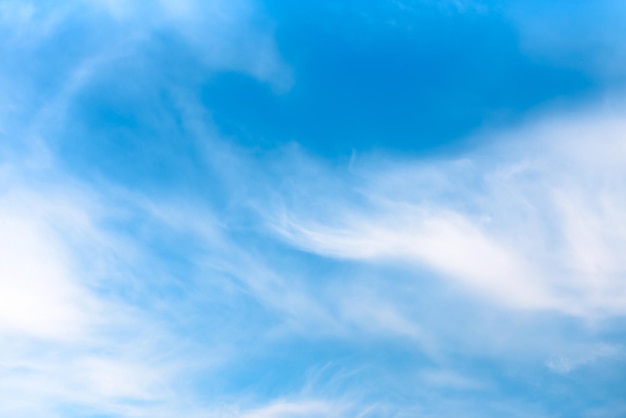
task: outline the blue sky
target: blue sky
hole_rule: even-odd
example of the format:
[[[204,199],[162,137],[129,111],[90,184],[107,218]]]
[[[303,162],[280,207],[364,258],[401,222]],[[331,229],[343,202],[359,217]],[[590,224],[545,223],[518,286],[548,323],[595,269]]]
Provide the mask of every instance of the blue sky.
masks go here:
[[[170,418],[579,417],[626,417],[626,139],[624,19],[626,8],[620,1],[347,0],[295,2],[280,0],[69,0],[64,2],[0,0],[0,415],[10,417]]]

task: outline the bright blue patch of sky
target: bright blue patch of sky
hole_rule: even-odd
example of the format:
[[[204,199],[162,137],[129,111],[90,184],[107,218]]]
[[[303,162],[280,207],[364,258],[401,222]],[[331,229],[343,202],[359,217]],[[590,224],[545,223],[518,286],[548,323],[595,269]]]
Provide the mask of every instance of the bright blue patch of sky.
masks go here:
[[[325,2],[293,3],[270,1],[265,6],[276,22],[276,38],[280,52],[293,71],[295,84],[288,92],[280,93],[246,75],[227,73],[211,78],[204,86],[202,97],[222,132],[255,147],[274,147],[293,141],[320,155],[348,155],[353,151],[384,150],[422,154],[454,146],[482,128],[492,128],[514,122],[539,107],[566,99],[573,100],[586,96],[599,86],[593,77],[581,69],[563,67],[524,53],[521,49],[519,35],[509,22],[498,12],[461,12],[443,9],[435,4],[417,4],[409,12],[391,2]]]

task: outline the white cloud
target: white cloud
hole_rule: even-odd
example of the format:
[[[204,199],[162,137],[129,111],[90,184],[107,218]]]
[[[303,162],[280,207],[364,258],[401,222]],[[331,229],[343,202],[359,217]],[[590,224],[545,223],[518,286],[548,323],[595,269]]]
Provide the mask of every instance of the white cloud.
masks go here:
[[[2,300],[0,304],[0,328],[19,331],[38,336],[64,336],[73,334],[84,325],[85,318],[78,306],[84,298],[81,291],[68,279],[69,273],[61,259],[58,246],[36,228],[33,223],[10,214],[2,213],[0,223],[4,236],[0,244],[0,275],[2,282]]]
[[[426,370],[420,374],[420,379],[430,388],[442,388],[456,390],[466,390],[473,391],[486,389],[489,385],[486,383],[474,378],[466,376],[451,370],[442,369],[440,370]]]
[[[606,344],[591,344],[589,345],[576,345],[564,348],[561,354],[550,357],[546,363],[546,367],[554,373],[565,375],[582,367],[589,366],[597,362],[623,356],[624,352],[623,348],[619,346]]]
[[[72,339],[88,333],[89,327],[98,322],[97,317],[102,307],[86,288],[90,282],[81,276],[82,272],[75,263],[72,245],[79,245],[83,239],[96,239],[91,218],[80,203],[80,197],[75,191],[67,188],[62,195],[53,190],[35,190],[17,176],[8,173],[2,177],[2,189],[0,193],[0,225],[3,233],[0,237],[0,282],[2,286],[0,309],[0,331],[56,340]]]
[[[338,405],[334,405],[321,401],[313,401],[298,402],[286,401],[276,402],[266,406],[246,412],[241,416],[244,418],[301,418],[325,416],[326,417],[339,417],[344,416]]]
[[[502,304],[525,309],[552,309],[578,315],[623,315],[626,304],[626,265],[621,255],[626,251],[626,150],[622,139],[626,126],[620,118],[621,109],[602,109],[554,116],[493,138],[495,144],[456,160],[421,161],[354,166],[357,174],[321,172],[322,184],[332,177],[341,179],[331,192],[307,194],[308,179],[301,176],[287,208],[268,214],[271,227],[287,241],[301,248],[328,256],[377,262],[394,261],[429,269]],[[306,204],[293,197],[308,196]],[[354,198],[336,198],[343,193]],[[327,208],[316,211],[307,208]]]
[[[31,171],[22,169],[7,169],[2,179],[0,223],[3,233],[0,238],[0,335],[3,341],[0,356],[1,414],[9,416],[50,416],[68,406],[112,410],[131,400],[164,400],[163,390],[170,385],[176,368],[159,361],[154,362],[156,346],[140,344],[140,339],[150,335],[167,340],[165,331],[151,321],[147,315],[115,298],[108,298],[99,293],[106,281],[110,292],[119,278],[111,275],[123,260],[114,253],[126,247],[98,224],[109,209],[93,194],[74,186],[57,172],[46,172],[52,184]]]

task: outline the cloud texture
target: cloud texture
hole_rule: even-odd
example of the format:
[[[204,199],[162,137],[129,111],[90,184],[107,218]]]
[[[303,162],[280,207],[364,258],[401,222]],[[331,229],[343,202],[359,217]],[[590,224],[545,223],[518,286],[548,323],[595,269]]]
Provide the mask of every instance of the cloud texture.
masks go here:
[[[373,93],[398,90],[380,81],[394,77],[393,65],[346,77],[342,53],[322,63],[289,48],[285,37],[315,46],[315,33],[334,38],[281,2],[226,1],[115,1],[23,2],[0,0],[0,127],[0,415],[14,417],[242,417],[246,418],[351,417],[617,416],[625,410],[621,395],[625,367],[623,318],[626,305],[626,114],[615,78],[590,71],[612,90],[604,99],[538,110],[465,132],[459,147],[431,152],[407,141],[405,150],[359,149],[339,156],[299,144],[298,135],[281,144],[270,139],[272,110],[297,109],[289,126],[314,126],[299,112],[320,113],[318,133],[331,132],[362,113],[390,121],[414,102],[406,101],[381,116],[338,83],[323,103],[350,103],[357,110],[346,119],[316,107],[315,95],[301,85],[327,79],[356,80],[360,92],[368,80],[383,83]],[[336,39],[355,62],[370,62],[354,41],[364,26],[376,52],[399,36],[410,36],[401,46],[413,52],[411,19],[472,19],[501,28],[503,16],[513,22],[521,47],[536,59],[533,36],[552,39],[526,24],[521,10],[501,10],[486,2],[385,2],[354,17],[354,4],[321,4],[309,13],[356,32]],[[438,66],[436,50],[454,51],[454,41],[417,49]],[[248,100],[261,123],[248,123],[237,106]],[[471,107],[473,87],[458,94],[458,102]],[[404,137],[429,135],[405,127]],[[551,22],[551,8],[540,15]],[[234,101],[212,101],[231,94]],[[417,83],[412,91],[427,91]]]

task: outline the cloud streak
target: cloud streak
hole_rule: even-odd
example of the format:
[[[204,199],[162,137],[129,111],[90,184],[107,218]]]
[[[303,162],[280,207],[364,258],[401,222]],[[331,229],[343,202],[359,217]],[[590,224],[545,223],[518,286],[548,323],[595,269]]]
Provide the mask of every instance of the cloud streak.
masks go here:
[[[488,139],[494,145],[453,160],[418,161],[401,163],[365,161],[353,166],[353,173],[338,173],[344,184],[320,196],[314,206],[329,208],[317,213],[306,209],[309,205],[299,201],[287,204],[280,217],[268,215],[272,228],[287,241],[301,248],[332,257],[376,261],[397,261],[429,269],[508,306],[531,309],[552,309],[576,315],[622,315],[626,293],[622,277],[626,268],[620,256],[626,244],[623,215],[625,204],[623,160],[626,156],[621,137],[624,127],[618,110],[593,110],[583,116],[579,113],[549,118]],[[306,188],[312,179],[303,178],[297,186]],[[338,174],[329,170],[317,174],[330,178]],[[343,193],[354,198],[333,199]],[[306,189],[297,191],[297,196],[307,196]]]

